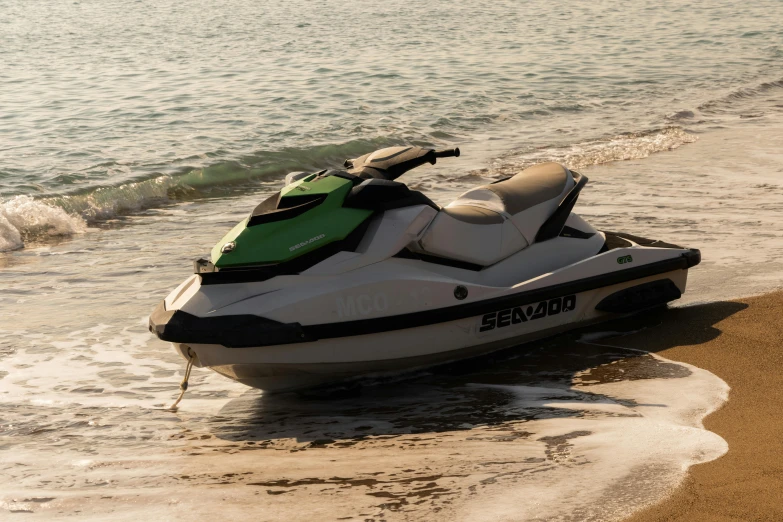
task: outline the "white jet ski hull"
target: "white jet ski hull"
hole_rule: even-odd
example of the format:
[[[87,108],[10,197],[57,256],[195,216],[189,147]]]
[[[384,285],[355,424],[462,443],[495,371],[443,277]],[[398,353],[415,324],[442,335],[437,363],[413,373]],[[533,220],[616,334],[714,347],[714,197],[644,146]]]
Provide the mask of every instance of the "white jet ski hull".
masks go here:
[[[185,358],[192,354],[196,366],[207,367],[238,382],[270,392],[289,391],[342,381],[399,373],[480,355],[521,344],[617,316],[617,312],[601,310],[601,303],[629,289],[666,285],[679,295],[685,291],[688,268],[681,268],[584,290],[570,292],[569,288],[578,289],[581,281],[603,276],[599,272],[606,265],[627,257],[641,261],[648,257],[650,267],[692,251],[639,247],[626,249],[616,249],[515,286],[503,289],[491,288],[486,300],[473,301],[483,313],[416,326],[417,318],[434,310],[422,309],[402,314],[401,324],[393,319],[401,315],[380,315],[389,310],[401,287],[424,292],[428,287],[432,304],[439,300],[433,294],[440,289],[451,293],[455,282],[444,283],[433,277],[429,283],[406,280],[402,272],[389,279],[389,267],[376,267],[376,271],[384,274],[384,281],[362,284],[337,292],[328,293],[324,299],[310,298],[322,315],[328,302],[332,301],[333,314],[342,319],[329,325],[329,335],[315,340],[256,346],[228,346],[210,343],[172,343]],[[291,314],[288,323],[298,317],[307,332],[308,307],[303,303],[293,303],[289,311],[284,305],[278,315],[266,311],[265,316],[286,320],[281,315]],[[379,330],[371,333],[356,333],[373,321],[387,321],[377,323]],[[649,302],[649,306],[659,305],[669,300],[672,295]],[[198,294],[198,282],[189,291]],[[517,299],[515,305],[513,296],[531,295]],[[477,290],[471,286],[469,294]]]

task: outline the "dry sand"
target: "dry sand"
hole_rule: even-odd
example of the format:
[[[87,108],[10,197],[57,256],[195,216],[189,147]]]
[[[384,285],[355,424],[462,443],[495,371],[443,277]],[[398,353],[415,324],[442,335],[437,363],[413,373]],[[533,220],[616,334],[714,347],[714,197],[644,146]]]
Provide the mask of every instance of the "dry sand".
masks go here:
[[[723,437],[729,444],[729,452],[717,460],[692,467],[684,483],[666,500],[631,517],[628,522],[657,521],[718,521],[783,520],[783,373],[783,293],[779,292],[759,297],[671,310],[663,318],[663,323],[654,337],[643,332],[617,340],[620,344],[657,352],[666,358],[689,363],[708,370],[720,377],[731,386],[730,398],[725,406],[705,419],[705,428]],[[660,345],[674,346],[664,350],[659,350]]]

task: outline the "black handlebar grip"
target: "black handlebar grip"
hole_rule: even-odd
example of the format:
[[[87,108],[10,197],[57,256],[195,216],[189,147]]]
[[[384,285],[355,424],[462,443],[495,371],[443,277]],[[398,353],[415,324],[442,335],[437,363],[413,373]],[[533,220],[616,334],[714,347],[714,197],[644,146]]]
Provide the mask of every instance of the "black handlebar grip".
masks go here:
[[[455,148],[453,149],[447,149],[439,151],[434,151],[435,156],[436,158],[455,157],[460,157],[460,148]]]

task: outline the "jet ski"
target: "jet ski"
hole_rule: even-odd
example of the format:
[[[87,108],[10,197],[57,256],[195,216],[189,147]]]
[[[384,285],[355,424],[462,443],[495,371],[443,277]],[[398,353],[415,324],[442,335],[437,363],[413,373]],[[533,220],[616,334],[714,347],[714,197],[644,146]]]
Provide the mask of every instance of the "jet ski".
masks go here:
[[[441,150],[413,146],[382,149],[345,162],[345,168],[290,174],[283,189],[263,201],[212,248],[210,259],[196,259],[193,273],[158,305],[149,318],[149,331],[169,342],[193,365],[208,368],[235,381],[270,392],[294,390],[340,381],[417,369],[514,346],[583,325],[661,305],[680,298],[685,290],[688,270],[700,262],[700,251],[622,233],[597,231],[572,210],[588,178],[555,162],[528,167],[512,177],[470,189],[443,208],[396,179],[416,167],[460,154],[459,149]]]

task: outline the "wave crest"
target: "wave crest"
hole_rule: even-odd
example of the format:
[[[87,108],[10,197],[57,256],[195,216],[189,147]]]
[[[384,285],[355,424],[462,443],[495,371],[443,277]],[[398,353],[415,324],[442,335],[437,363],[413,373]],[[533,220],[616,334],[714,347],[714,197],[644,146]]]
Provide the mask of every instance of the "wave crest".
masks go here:
[[[679,127],[667,127],[647,132],[630,133],[558,147],[550,147],[529,151],[517,151],[498,159],[492,167],[492,170],[504,175],[512,175],[522,168],[538,163],[549,161],[559,162],[573,169],[612,162],[643,159],[655,153],[671,150],[696,141],[699,137]]]
[[[95,222],[114,218],[118,215],[130,213],[143,209],[164,204],[170,200],[169,192],[178,188],[185,190],[185,186],[180,185],[177,180],[169,176],[161,176],[154,179],[124,184],[119,186],[98,188],[91,192],[84,194],[61,196],[45,199],[45,202],[62,209],[72,215],[78,215],[90,222]]]
[[[718,114],[746,109],[748,104],[759,101],[763,102],[765,96],[773,92],[772,105],[767,106],[768,109],[773,107],[779,98],[778,90],[783,88],[783,79],[772,81],[764,82],[753,87],[746,87],[740,88],[720,98],[708,101],[699,105],[698,110],[708,114],[713,113]]]
[[[144,209],[164,205],[174,200],[189,200],[218,195],[229,195],[245,191],[250,186],[256,186],[260,182],[282,179],[287,172],[320,170],[326,165],[339,165],[347,158],[357,156],[378,148],[401,143],[385,137],[365,140],[354,140],[346,143],[321,145],[301,149],[291,148],[275,151],[263,151],[234,160],[226,160],[202,167],[186,169],[178,173],[163,174],[157,173],[147,178],[111,186],[97,187],[81,193],[56,195],[39,199],[50,205],[64,209],[67,213],[81,216],[91,223],[110,219],[122,214],[132,213]]]
[[[32,198],[28,196],[17,196],[0,204],[0,252],[18,249],[24,247],[24,242],[38,237],[55,236],[68,236],[86,231],[86,223],[81,217],[70,215],[63,209]]]

